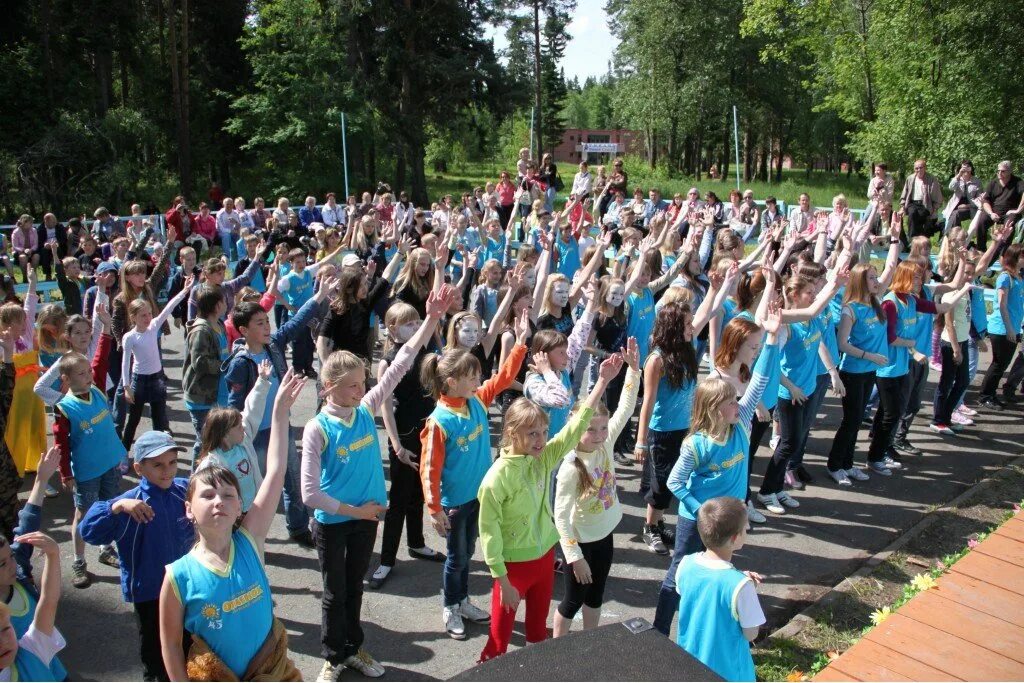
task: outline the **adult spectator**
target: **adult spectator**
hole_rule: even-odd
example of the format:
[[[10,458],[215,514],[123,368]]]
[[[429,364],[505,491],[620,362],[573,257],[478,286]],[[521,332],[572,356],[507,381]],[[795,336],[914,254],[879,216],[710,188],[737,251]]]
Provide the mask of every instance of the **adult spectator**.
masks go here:
[[[508,225],[515,207],[515,197],[516,187],[510,178],[510,174],[506,171],[502,171],[495,189],[495,194],[498,199],[499,214],[503,230]]]
[[[83,222],[82,218],[77,217],[69,220],[66,232],[66,246],[68,255],[76,255],[80,247],[82,239],[89,234]]]
[[[316,200],[314,196],[307,196],[303,207],[299,209],[299,220],[302,227],[308,230],[311,223],[324,223],[321,211],[316,206]]]
[[[648,198],[644,204],[644,215],[643,213],[644,226],[649,228],[650,222],[654,215],[660,211],[667,211],[669,206],[668,202],[662,198],[661,193],[659,188],[650,188]]]
[[[380,200],[376,207],[377,213],[377,217],[382,223],[386,224],[392,222],[394,219],[394,205],[392,202],[392,194],[389,192],[385,192],[380,195]]]
[[[867,197],[870,201],[874,201],[880,205],[886,203],[891,204],[894,196],[894,188],[895,180],[887,171],[887,165],[884,163],[879,163],[874,165],[874,174],[869,181],[867,192]]]
[[[542,157],[541,163],[538,169],[538,176],[540,180],[545,186],[545,209],[550,212],[553,211],[554,201],[558,190],[556,185],[561,182],[558,173],[557,167],[554,162],[551,153],[545,153]]]
[[[925,159],[918,159],[914,164],[914,173],[907,177],[901,194],[900,205],[902,210],[907,217],[909,237],[912,238],[920,235],[929,236],[934,232],[933,226],[939,210],[943,205],[943,197],[937,179],[927,173],[927,165]]]
[[[234,200],[230,197],[224,197],[221,204],[222,208],[217,212],[215,220],[216,236],[221,245],[223,253],[230,261],[237,260],[235,245],[241,227],[241,223],[234,208]]]
[[[282,231],[287,231],[291,222],[289,217],[294,214],[289,205],[288,199],[284,197],[280,197],[277,202],[277,208],[274,209],[273,216],[276,220],[278,225]]]
[[[625,224],[623,221],[624,216],[623,213],[628,210],[628,206],[625,200],[625,196],[623,192],[616,190],[613,194],[612,201],[608,205],[602,221],[606,226],[624,227],[628,227],[628,220]]]
[[[814,220],[809,194],[805,193],[800,193],[797,206],[791,208],[789,218],[789,226],[788,230],[800,234],[806,231],[810,226]]]
[[[101,206],[94,213],[95,220],[93,226],[92,231],[97,240],[100,244],[111,242],[118,237],[126,235],[126,231],[123,225],[118,222],[110,213],[109,210]]]
[[[589,197],[592,191],[592,185],[593,179],[589,171],[589,167],[587,161],[581,161],[578,167],[578,171],[575,175],[571,192],[581,202]]]
[[[607,211],[615,192],[620,192],[625,197],[628,191],[628,174],[624,171],[622,159],[616,159],[613,163],[613,168],[612,173],[608,180],[609,187],[599,208],[599,214],[603,215]]]
[[[952,196],[945,209],[945,222],[944,233],[948,233],[949,229],[960,224],[965,220],[973,219],[978,208],[975,202],[980,192],[980,182],[974,174],[975,170],[971,160],[963,159],[956,174],[950,181],[949,186]]]
[[[765,200],[765,207],[761,214],[760,221],[760,226],[761,234],[766,234],[778,222],[784,219],[778,206],[777,199],[773,196],[768,196]]]
[[[234,200],[234,206],[240,222],[241,228],[249,230],[251,232],[255,231],[256,227],[253,217],[246,209],[245,201],[243,197],[236,197]],[[239,254],[240,258],[243,255]]]
[[[31,216],[23,213],[17,221],[11,237],[12,256],[21,270],[24,282],[28,282],[28,267],[35,269],[39,264],[39,250],[38,235],[33,225],[33,220]]]
[[[182,243],[194,247],[197,257],[201,255],[203,240],[197,238],[194,234],[197,215],[191,212],[183,197],[179,196],[172,201],[172,207],[164,215],[165,221],[169,227],[174,227]]]
[[[326,201],[321,211],[322,223],[329,228],[335,228],[342,232],[347,222],[347,215],[344,207],[337,204],[335,193],[329,192],[326,196]]]
[[[408,198],[406,191],[400,191],[398,202],[395,204],[393,217],[396,227],[400,229],[408,227],[412,224],[415,208],[412,202]]]
[[[252,211],[252,216],[253,222],[257,230],[266,230],[267,226],[267,218],[271,215],[265,208],[265,200],[261,197],[254,197],[254,207]]]
[[[1005,221],[1008,217],[1013,218],[1019,215],[1024,195],[1024,181],[1012,173],[1012,165],[1010,161],[1003,161],[998,164],[997,171],[997,177],[989,183],[985,190],[985,196],[982,208],[985,214],[978,231],[978,239],[979,249],[986,249],[988,228],[993,225]]]
[[[199,214],[196,216],[193,231],[193,237],[198,237],[203,239],[206,247],[214,244],[217,236],[217,223],[216,219],[210,212],[209,206],[203,201],[199,206]],[[197,248],[197,255],[202,252]]]
[[[58,246],[57,257],[62,258],[69,255],[66,229],[58,222],[56,216],[52,213],[46,213],[43,218],[43,222],[37,227],[37,237],[38,247],[37,254],[47,280],[51,279],[53,264],[53,253],[46,245],[56,242]]]

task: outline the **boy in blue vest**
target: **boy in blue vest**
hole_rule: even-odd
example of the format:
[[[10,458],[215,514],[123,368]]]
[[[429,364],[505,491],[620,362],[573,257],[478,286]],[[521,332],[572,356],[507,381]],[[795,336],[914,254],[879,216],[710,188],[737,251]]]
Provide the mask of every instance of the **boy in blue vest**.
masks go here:
[[[222,367],[228,386],[228,404],[241,412],[248,394],[257,381],[259,364],[268,359],[274,369],[270,378],[271,386],[259,431],[253,437],[253,444],[260,462],[261,471],[266,471],[266,460],[270,436],[270,426],[274,402],[281,381],[287,369],[285,350],[288,344],[301,335],[310,336],[310,322],[314,320],[322,303],[337,289],[338,279],[332,278],[325,281],[313,297],[272,334],[268,313],[256,302],[244,302],[237,305],[231,313],[232,322],[242,337],[235,342],[231,355]],[[298,484],[299,457],[293,440],[289,440],[288,466],[285,475],[283,498],[286,524],[291,539],[301,546],[310,549],[316,548],[309,527],[309,514],[302,501]]]
[[[757,596],[756,585],[761,582],[761,576],[752,572],[740,572],[731,563],[731,557],[744,545],[748,523],[745,504],[738,499],[730,497],[711,498],[700,506],[697,521],[698,533],[707,550],[683,557],[676,574],[676,589],[680,597],[677,644],[727,681],[755,681],[755,672],[749,644],[757,637],[760,627],[766,621]]]
[[[72,352],[64,355],[58,362],[61,379],[69,390],[54,406],[55,423],[53,427],[56,445],[61,451],[61,473],[64,486],[72,489],[75,508],[72,530],[75,558],[72,566],[73,586],[85,589],[91,582],[85,559],[85,543],[79,531],[79,522],[94,502],[112,498],[120,493],[122,474],[120,466],[128,453],[118,435],[110,412],[105,387],[109,359],[113,344],[110,335],[102,335],[91,364],[82,354]],[[119,568],[119,559],[112,545],[102,546],[99,558],[100,563]]]
[[[292,270],[278,280],[278,289],[290,314],[294,315],[304,304],[312,298],[314,291],[314,276],[319,264],[306,268],[307,255],[303,249],[297,248],[289,252],[287,260]],[[298,374],[304,374],[314,380],[317,376],[312,367],[314,351],[314,346],[311,333],[307,330],[295,337],[292,343],[292,363],[294,371]]]
[[[92,544],[117,543],[121,561],[121,586],[125,601],[133,605],[138,620],[144,681],[168,681],[162,657],[159,630],[159,596],[166,566],[185,555],[194,544],[194,528],[185,515],[185,496],[189,479],[176,477],[178,466],[178,453],[186,450],[176,444],[172,437],[161,431],[148,431],[135,441],[132,451],[134,472],[141,478],[138,486],[110,500],[94,502],[80,524],[80,534],[85,541]],[[186,652],[190,643],[185,641]]]

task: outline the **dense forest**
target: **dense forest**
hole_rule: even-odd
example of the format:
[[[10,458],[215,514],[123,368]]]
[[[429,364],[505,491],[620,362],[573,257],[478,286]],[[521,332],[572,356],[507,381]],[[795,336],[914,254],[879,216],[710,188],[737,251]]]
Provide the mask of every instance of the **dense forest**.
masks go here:
[[[994,0],[806,0],[607,0],[607,20],[620,43],[605,76],[582,83],[566,78],[561,64],[575,0],[105,0],[12,2],[0,32],[0,213],[84,211],[99,204],[122,207],[130,200],[164,206],[176,193],[203,194],[214,181],[235,193],[296,196],[339,188],[342,176],[341,113],[345,113],[348,157],[353,189],[386,179],[425,202],[427,175],[461,161],[509,161],[529,140],[531,110],[536,124],[535,149],[551,150],[566,127],[627,128],[643,131],[647,163],[675,174],[699,175],[714,163],[727,173],[732,159],[733,105],[739,113],[742,174],[748,179],[774,180],[786,156],[801,166],[854,171],[873,161],[887,160],[895,171],[906,170],[915,156],[928,156],[937,173],[966,155],[986,177],[998,159],[1024,157],[1024,129],[1017,114],[1024,92],[1023,15]],[[488,36],[504,32],[509,46],[499,55]]]

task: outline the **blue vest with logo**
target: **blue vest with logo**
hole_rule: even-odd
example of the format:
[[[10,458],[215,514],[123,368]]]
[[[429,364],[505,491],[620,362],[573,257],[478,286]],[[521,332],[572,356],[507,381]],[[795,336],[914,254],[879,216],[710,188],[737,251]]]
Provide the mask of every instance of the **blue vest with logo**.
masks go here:
[[[814,392],[816,387],[818,351],[822,336],[821,317],[789,325],[789,337],[782,351],[782,359],[781,364],[782,372],[792,384],[809,396]],[[780,384],[778,397],[789,400],[793,397],[785,385]]]
[[[321,456],[321,470],[320,487],[322,491],[336,500],[351,506],[360,506],[369,502],[375,502],[383,506],[387,504],[386,488],[380,448],[375,421],[371,411],[362,403],[355,408],[350,423],[321,412],[314,418],[324,437],[325,449]],[[333,514],[317,509],[313,514],[320,524],[330,524],[349,521],[354,517]]]
[[[896,338],[912,339],[917,329],[918,321],[917,317],[916,298],[909,295],[905,304],[895,293],[889,292],[883,299],[893,302],[897,308],[896,330]],[[888,345],[888,354],[889,364],[877,370],[877,376],[881,377],[892,378],[902,377],[908,373],[910,352],[909,348],[892,345]]]
[[[729,435],[724,442],[718,442],[702,431],[690,436],[694,457],[694,466],[687,481],[686,487],[698,501],[702,503],[715,497],[729,496],[743,500],[746,496],[747,479],[746,468],[746,461],[749,448],[749,431],[739,424],[732,426]],[[690,520],[695,518],[680,504],[678,514]]]
[[[290,306],[300,307],[312,297],[313,293],[313,277],[306,269],[301,272],[293,271],[287,274],[284,279],[288,281],[289,285],[286,291],[281,293]]]
[[[695,382],[685,379],[680,387],[673,387],[664,372],[658,383],[655,401],[649,425],[651,429],[661,432],[667,432],[688,429],[690,425],[693,398],[696,386]],[[656,348],[651,352],[650,356],[661,355],[660,350]]]
[[[630,292],[627,302],[627,336],[633,336],[637,341],[640,364],[645,362],[649,351],[651,338],[655,319],[655,312],[653,295],[649,288],[645,288],[639,294]]]
[[[678,623],[677,644],[712,670],[726,681],[755,681],[755,672],[750,647],[739,621],[737,598],[740,590],[750,579],[733,567],[723,568],[706,567],[697,561],[698,554],[690,554],[682,559],[675,575],[676,590],[680,597]]]
[[[125,447],[117,435],[108,406],[106,395],[96,386],[91,386],[89,398],[84,400],[69,392],[55,404],[70,422],[70,445],[72,474],[77,481],[88,481],[98,477],[120,464],[127,454]]]
[[[917,314],[917,323],[911,334],[915,341],[915,350],[930,358],[932,353],[932,334],[935,315],[918,311]],[[932,296],[927,287],[922,289],[920,298],[928,301],[932,300]]]
[[[26,588],[19,580],[12,585],[12,599],[8,605],[10,609],[10,619],[17,638],[23,637],[27,632],[33,621],[38,601],[32,591]],[[21,671],[21,680],[45,680],[62,681],[67,679],[68,673],[56,656],[50,661],[49,672],[50,678],[25,678],[25,672]],[[41,665],[43,664],[32,654],[33,659]]]
[[[478,397],[474,396],[467,400],[464,411],[458,411],[439,403],[428,418],[441,428],[445,438],[445,459],[440,478],[441,506],[448,508],[459,506],[477,498],[479,487],[492,463],[489,427],[487,409]]]
[[[57,678],[50,667],[42,662],[38,656],[23,647],[19,647],[14,662],[11,667],[11,681],[58,681],[63,679]]]
[[[214,570],[190,553],[167,566],[168,577],[175,594],[183,606],[185,630],[201,637],[218,657],[240,678],[270,633],[273,621],[273,604],[268,580],[254,540],[247,531],[241,529],[233,533],[227,568],[223,571]]]
[[[885,323],[879,319],[873,306],[855,302],[847,304],[853,313],[854,319],[849,338],[849,344],[869,354],[873,353],[884,355],[888,354],[887,332]],[[844,371],[850,373],[865,373],[879,370],[879,366],[870,360],[845,354],[840,363],[840,368]]]

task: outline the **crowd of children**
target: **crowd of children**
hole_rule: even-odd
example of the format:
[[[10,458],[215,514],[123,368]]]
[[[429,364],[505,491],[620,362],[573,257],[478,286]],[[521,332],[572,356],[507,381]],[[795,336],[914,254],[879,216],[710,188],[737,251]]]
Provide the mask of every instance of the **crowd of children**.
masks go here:
[[[748,644],[765,620],[755,591],[761,576],[733,568],[749,526],[799,508],[798,492],[817,479],[804,464],[809,435],[830,389],[842,400],[841,422],[827,455],[827,480],[844,487],[911,467],[910,425],[921,408],[930,362],[940,370],[929,428],[950,438],[973,422],[964,396],[986,343],[993,349],[978,405],[995,411],[1013,400],[1024,376],[1024,355],[1013,359],[1024,318],[1021,247],[1007,244],[1012,228],[998,225],[984,254],[970,246],[984,215],[948,229],[935,267],[927,237],[914,237],[903,257],[903,215],[873,198],[862,220],[854,220],[844,197],[835,198],[833,212],[812,213],[807,197],[786,221],[773,198],[762,212],[751,196],[663,201],[656,189],[627,203],[621,162],[610,175],[581,164],[567,205],[555,212],[551,163],[536,165],[524,150],[515,176],[421,211],[386,188],[319,209],[311,197],[297,216],[283,197],[269,213],[260,199],[242,222],[229,198],[216,222],[251,226],[215,241],[179,196],[166,216],[167,229],[71,231],[52,252],[63,303],[39,307],[35,269],[26,267],[27,294],[0,306],[0,485],[0,565],[16,563],[17,573],[0,572],[0,667],[23,680],[61,680],[63,637],[55,625],[60,590],[58,545],[43,533],[40,510],[55,470],[74,498],[72,585],[90,585],[84,546],[100,546],[99,562],[120,568],[123,598],[136,611],[144,680],[298,680],[264,566],[263,544],[282,497],[289,539],[316,552],[323,581],[320,680],[336,680],[345,667],[376,678],[386,670],[368,651],[361,618],[364,584],[378,591],[394,578],[403,526],[410,557],[438,563],[442,629],[451,639],[467,639],[467,621],[490,629],[479,662],[506,652],[519,603],[524,601],[526,642],[546,640],[556,573],[563,574],[564,592],[554,616],[554,637],[564,636],[581,610],[583,629],[597,628],[616,550],[612,537],[622,518],[616,469],[640,465],[640,493],[648,506],[638,536],[650,552],[672,556],[657,599],[654,627],[668,636],[676,619],[678,644],[727,680],[754,680]],[[184,335],[181,401],[194,431],[172,435],[162,336]],[[308,379],[315,379],[318,404],[297,445],[290,432],[290,412]],[[478,541],[492,580],[489,610],[473,604],[469,565]],[[980,280],[998,259],[994,307],[987,313]],[[28,501],[18,510],[21,477],[37,472]],[[870,447],[858,450],[858,433],[873,408]],[[435,551],[424,533],[425,514],[445,546]],[[373,548],[383,520],[381,563],[370,572]],[[45,558],[40,579],[32,582],[32,548]],[[135,436],[148,405],[153,429]],[[875,246],[885,247],[881,269],[871,261]],[[757,457],[768,433],[771,457]],[[387,438],[387,473],[379,431]],[[124,492],[125,474],[139,483]],[[56,446],[46,448],[50,422]]]

